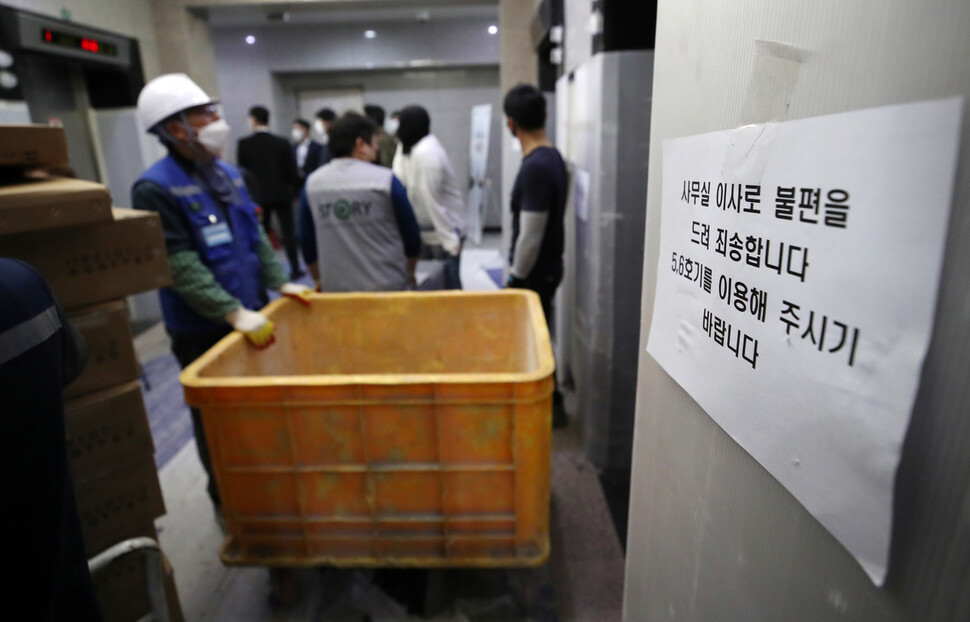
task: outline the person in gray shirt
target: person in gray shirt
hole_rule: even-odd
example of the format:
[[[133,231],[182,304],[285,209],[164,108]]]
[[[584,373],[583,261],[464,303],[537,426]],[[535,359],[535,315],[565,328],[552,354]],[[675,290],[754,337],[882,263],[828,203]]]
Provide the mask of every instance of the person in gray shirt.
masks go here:
[[[405,188],[389,169],[373,164],[378,151],[376,126],[372,121],[358,114],[347,114],[333,122],[329,131],[333,160],[310,174],[300,200],[300,234],[302,250],[309,269],[320,291],[333,292],[406,290],[415,287],[415,269],[421,246],[420,230]]]

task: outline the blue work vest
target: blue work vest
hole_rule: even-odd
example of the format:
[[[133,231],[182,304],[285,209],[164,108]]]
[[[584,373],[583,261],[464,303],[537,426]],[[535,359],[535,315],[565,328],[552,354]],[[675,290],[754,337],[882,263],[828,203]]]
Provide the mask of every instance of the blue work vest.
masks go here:
[[[217,203],[177,162],[172,155],[168,155],[148,169],[139,179],[151,181],[166,189],[180,207],[191,225],[196,250],[202,262],[213,274],[217,282],[231,295],[239,299],[246,308],[256,310],[263,306],[265,290],[261,274],[261,263],[258,256],[259,230],[255,204],[250,199],[238,170],[220,160],[215,161],[227,174],[238,190],[238,202],[226,205],[225,216]],[[166,327],[169,333],[175,335],[198,335],[224,330],[227,325],[201,317],[169,286],[158,291]]]

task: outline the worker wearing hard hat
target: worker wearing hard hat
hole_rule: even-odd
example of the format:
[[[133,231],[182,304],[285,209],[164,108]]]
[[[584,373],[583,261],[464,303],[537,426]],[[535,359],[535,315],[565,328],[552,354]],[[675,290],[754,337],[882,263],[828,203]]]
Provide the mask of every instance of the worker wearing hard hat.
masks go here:
[[[132,189],[132,207],[158,212],[161,218],[173,283],[159,292],[166,329],[172,340],[172,351],[183,368],[234,329],[240,332],[256,347],[265,347],[273,343],[274,324],[258,311],[267,301],[266,288],[277,289],[283,294],[306,301],[309,288],[289,281],[257,219],[256,206],[250,198],[239,171],[219,158],[230,128],[220,117],[216,102],[185,74],[167,74],[150,81],[142,90],[137,101],[137,117],[146,130],[158,137],[169,153],[143,173]],[[209,492],[218,507],[219,500],[198,411],[192,410],[193,422],[200,456],[209,476]]]

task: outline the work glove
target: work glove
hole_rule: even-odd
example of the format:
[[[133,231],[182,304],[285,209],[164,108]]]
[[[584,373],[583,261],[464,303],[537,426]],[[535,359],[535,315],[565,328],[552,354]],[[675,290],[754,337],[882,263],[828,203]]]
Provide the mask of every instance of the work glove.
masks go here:
[[[260,313],[240,307],[225,316],[226,321],[230,323],[236,331],[241,332],[252,345],[259,349],[265,348],[275,342],[274,332],[275,328],[274,323]]]
[[[280,294],[286,297],[292,298],[298,301],[305,306],[310,306],[309,295],[313,292],[310,288],[304,285],[290,282],[282,285],[279,289]]]

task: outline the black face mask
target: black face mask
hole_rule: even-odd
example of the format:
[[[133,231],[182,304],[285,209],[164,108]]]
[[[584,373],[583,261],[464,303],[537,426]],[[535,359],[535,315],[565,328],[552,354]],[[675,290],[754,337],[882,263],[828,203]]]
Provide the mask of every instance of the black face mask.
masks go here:
[[[397,135],[402,145],[402,153],[409,154],[414,145],[430,133],[430,118],[426,110],[419,106],[409,106],[401,111],[399,118],[399,126]]]

